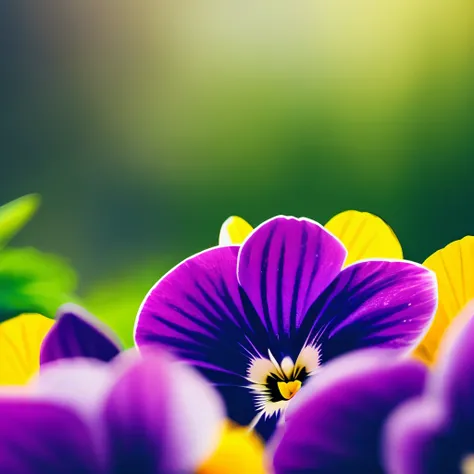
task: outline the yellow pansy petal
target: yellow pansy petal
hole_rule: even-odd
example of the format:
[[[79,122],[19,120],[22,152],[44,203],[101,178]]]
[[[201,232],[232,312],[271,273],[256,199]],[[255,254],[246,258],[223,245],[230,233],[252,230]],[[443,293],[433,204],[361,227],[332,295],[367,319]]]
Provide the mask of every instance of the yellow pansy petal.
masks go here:
[[[381,258],[402,259],[403,255],[401,246],[393,230],[380,218],[370,213],[350,210],[340,213],[331,219],[324,227],[341,240],[348,251],[348,255],[345,264],[346,266],[360,260],[374,258]]]
[[[252,231],[253,229],[248,222],[241,218],[236,216],[232,216],[227,219],[222,226],[220,231],[219,240],[219,245],[223,246],[228,245],[237,245],[242,244],[247,237]]]
[[[219,445],[210,458],[201,465],[197,470],[197,474],[219,474],[223,473],[230,474],[266,474],[264,455],[264,444],[253,432],[249,432],[247,428],[241,427],[227,422],[225,426]]]
[[[39,357],[41,345],[44,338],[54,323],[54,321],[39,314],[23,314],[0,324],[0,385],[23,385],[39,370]]]
[[[435,361],[439,346],[443,336],[453,320],[474,297],[474,237],[469,236],[458,241],[454,241],[444,248],[436,252],[427,259],[423,265],[435,272],[438,282],[438,292],[439,298],[438,309],[432,324],[427,334],[414,352],[416,357],[429,364]]]

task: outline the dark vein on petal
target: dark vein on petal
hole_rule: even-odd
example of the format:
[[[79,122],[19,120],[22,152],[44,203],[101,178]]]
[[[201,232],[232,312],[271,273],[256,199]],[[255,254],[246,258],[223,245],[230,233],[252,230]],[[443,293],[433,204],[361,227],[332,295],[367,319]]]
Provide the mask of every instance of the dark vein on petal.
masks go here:
[[[218,336],[220,331],[218,326],[209,324],[205,321],[190,314],[183,309],[171,303],[167,302],[165,304],[168,308],[184,317],[186,319],[192,322],[198,326],[206,330],[215,336]],[[202,314],[208,316],[208,320],[209,319],[215,318],[203,307]],[[153,315],[157,320],[159,317],[158,315]]]
[[[268,331],[274,331],[270,316],[269,311],[267,296],[267,288],[268,284],[267,280],[268,276],[268,258],[272,241],[271,237],[272,233],[270,233],[266,240],[264,248],[262,254],[261,271],[260,278],[260,295],[263,313],[265,321],[267,325]]]
[[[284,332],[283,317],[283,280],[285,276],[284,268],[285,246],[285,242],[283,238],[281,245],[276,276],[276,304],[277,330],[277,334],[281,336]]]
[[[291,310],[290,311],[290,318],[289,331],[291,337],[296,327],[298,304],[300,295],[300,291],[303,269],[303,267],[307,253],[308,233],[306,226],[303,226],[302,231],[300,245],[301,250],[297,268],[295,276],[295,281],[293,289]],[[312,281],[310,280],[307,288],[311,288]]]

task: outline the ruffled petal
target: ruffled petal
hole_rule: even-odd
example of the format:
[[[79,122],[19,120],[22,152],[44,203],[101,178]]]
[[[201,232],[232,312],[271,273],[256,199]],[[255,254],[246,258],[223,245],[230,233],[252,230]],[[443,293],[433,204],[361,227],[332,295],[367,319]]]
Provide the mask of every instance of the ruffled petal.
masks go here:
[[[224,246],[235,245],[239,245],[243,243],[248,236],[252,232],[253,228],[248,222],[241,218],[236,216],[232,216],[227,219],[222,226],[220,231],[219,238],[219,245]]]
[[[79,358],[89,358],[101,360],[107,362],[113,359],[121,350],[120,345],[111,331],[83,309],[78,306],[72,304],[68,304],[61,307],[56,318],[56,322],[44,341],[41,348],[41,365],[62,359]]]
[[[171,360],[165,353],[151,353],[128,369],[115,385],[105,405],[105,417],[112,461],[110,472],[119,473],[139,472],[143,474],[154,474],[158,473],[177,474],[192,472],[217,448],[224,422],[225,413],[220,398],[212,388],[199,374],[189,367]]]
[[[325,361],[352,350],[375,346],[396,349],[408,349],[416,344],[428,328],[437,306],[436,280],[433,273],[419,265],[404,261],[391,261],[375,260],[356,263],[343,270],[334,282],[316,302],[309,311],[300,329],[299,337],[301,345],[321,346],[322,360]]]
[[[378,258],[399,259],[403,259],[403,254],[401,246],[394,232],[381,218],[369,213],[350,210],[341,213],[332,218],[325,227],[342,241],[348,252],[346,263],[348,265],[361,260]]]
[[[426,371],[423,365],[415,361],[394,359],[391,351],[386,352],[369,350],[345,356],[329,364],[303,388],[300,401],[295,397],[296,405],[277,434],[272,447],[274,451],[273,461],[276,474],[302,474],[312,472],[331,473],[356,472],[376,474],[385,472],[381,464],[380,453],[380,438],[385,421],[390,412],[407,399],[420,394],[424,386]]]
[[[439,300],[438,309],[430,329],[417,348],[414,354],[423,361],[430,364],[436,360],[437,352],[443,336],[453,320],[468,302],[474,298],[474,237],[469,236],[457,241],[453,242],[444,248],[436,252],[427,259],[423,265],[432,270],[436,274],[438,282]]]
[[[44,338],[53,325],[54,321],[39,314],[23,314],[0,324],[0,385],[21,385],[26,384],[31,377],[39,370],[40,364],[40,348]]]
[[[317,223],[309,220],[283,217],[277,217],[262,224],[252,233],[241,248],[239,255],[238,272],[239,282],[256,310],[263,320],[267,331],[278,335],[279,339],[292,336],[300,324],[307,310],[318,297],[330,284],[339,273],[346,257],[346,250],[336,238]]]
[[[46,402],[23,399],[0,399],[0,472],[15,474],[106,474],[99,464],[99,457],[101,453],[97,451],[91,440],[91,436],[87,427],[75,413],[63,407]]]

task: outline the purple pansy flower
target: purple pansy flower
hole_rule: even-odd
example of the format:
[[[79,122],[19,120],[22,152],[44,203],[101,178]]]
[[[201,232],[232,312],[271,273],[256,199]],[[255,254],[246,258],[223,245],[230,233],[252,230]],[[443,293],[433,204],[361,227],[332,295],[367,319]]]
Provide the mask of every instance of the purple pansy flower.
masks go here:
[[[380,349],[368,349],[343,356],[327,365],[316,379],[311,380],[296,399],[291,402],[285,416],[285,422],[279,429],[270,443],[269,453],[276,474],[307,474],[311,473],[336,474],[347,472],[378,474],[386,473],[383,467],[381,439],[384,424],[388,416],[398,405],[422,392],[426,376],[426,368],[418,361],[393,356],[392,351]]]
[[[173,362],[166,354],[157,353],[142,359],[136,354],[126,353],[110,363],[84,359],[64,360],[47,365],[26,395],[3,394],[0,399],[0,473],[16,474],[174,474],[193,473],[213,453],[219,441],[225,414],[223,404],[214,389],[196,372],[185,364]]]
[[[188,259],[173,269],[154,286],[144,301],[137,317],[135,339],[139,348],[157,344],[167,346],[176,354],[198,367],[220,391],[226,401],[230,417],[240,424],[254,426],[266,439],[273,432],[279,416],[300,387],[328,361],[340,355],[356,349],[377,346],[401,350],[406,350],[414,345],[427,329],[437,305],[436,280],[433,273],[417,264],[404,261],[371,260],[358,262],[343,269],[347,251],[339,240],[317,223],[307,219],[277,217],[262,224],[251,233],[242,246],[217,247],[207,250]]]
[[[43,340],[40,353],[40,362],[41,366],[58,360],[80,358],[96,359],[106,362],[113,360],[122,350],[120,342],[110,329],[81,307],[74,304],[65,304],[59,308],[54,325]]]
[[[458,325],[451,330],[451,338],[447,341],[445,353],[439,358],[440,366],[435,369],[428,382],[424,394],[400,407],[392,416],[387,425],[386,432],[386,463],[388,472],[395,474],[443,474],[450,473],[470,474],[474,473],[474,317],[471,309],[468,322],[463,318],[456,318]],[[457,333],[453,338],[453,330]]]

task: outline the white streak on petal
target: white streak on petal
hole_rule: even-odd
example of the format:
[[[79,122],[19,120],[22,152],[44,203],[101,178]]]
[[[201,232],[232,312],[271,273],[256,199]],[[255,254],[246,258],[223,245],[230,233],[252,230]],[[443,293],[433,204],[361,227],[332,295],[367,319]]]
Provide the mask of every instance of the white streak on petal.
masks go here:
[[[48,400],[66,405],[76,410],[87,422],[92,422],[97,419],[102,408],[105,397],[115,381],[116,374],[107,363],[90,359],[69,359],[51,363],[42,368],[40,373],[30,384],[35,397]]]
[[[254,383],[259,384],[265,384],[268,376],[271,373],[275,373],[275,367],[273,363],[269,360],[265,358],[259,358],[253,360],[247,372],[248,380]]]
[[[222,246],[228,246],[233,245],[233,242],[228,230],[229,225],[231,224],[234,218],[235,217],[229,217],[223,224],[220,230],[219,239],[219,245]]]
[[[313,374],[320,366],[321,353],[319,347],[310,346],[306,346],[300,353],[297,359],[296,364],[297,368],[304,367],[309,374]]]
[[[170,399],[170,446],[182,446],[186,447],[180,452],[178,468],[175,457],[173,467],[178,472],[194,472],[195,468],[207,459],[218,445],[225,418],[225,408],[217,392],[198,372],[183,363],[176,362],[173,371],[167,382],[169,385],[167,389]]]
[[[275,369],[279,376],[284,377],[284,375],[279,364],[269,349],[268,352],[269,358],[272,363],[273,364]]]
[[[286,356],[282,361],[281,364],[281,368],[287,378],[291,378],[293,372],[294,366],[295,365],[290,357]]]

